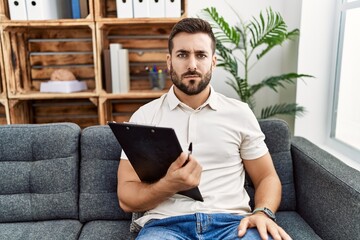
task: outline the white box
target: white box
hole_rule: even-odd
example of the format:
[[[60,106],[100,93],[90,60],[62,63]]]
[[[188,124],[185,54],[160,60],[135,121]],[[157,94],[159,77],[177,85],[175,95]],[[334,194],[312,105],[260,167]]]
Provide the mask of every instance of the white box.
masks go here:
[[[28,20],[39,20],[58,19],[71,18],[72,16],[71,4],[70,0],[26,0],[26,5]]]
[[[176,18],[181,17],[181,0],[165,0],[165,17]]]
[[[163,0],[149,0],[149,16],[152,18],[161,18],[165,17],[165,1]]]
[[[43,82],[40,85],[40,92],[49,92],[54,93],[52,92],[65,93],[77,92],[80,91],[87,90],[87,86],[85,82],[81,82],[77,80],[67,81],[55,81],[51,80],[53,81]]]
[[[149,17],[149,0],[133,0],[134,16],[136,18],[145,18]]]
[[[133,10],[133,0],[116,0],[117,13],[117,17],[120,18],[132,18],[134,17]]]
[[[10,14],[10,19],[13,20],[26,20],[28,19],[27,15],[26,4],[25,0],[9,0],[8,2]]]

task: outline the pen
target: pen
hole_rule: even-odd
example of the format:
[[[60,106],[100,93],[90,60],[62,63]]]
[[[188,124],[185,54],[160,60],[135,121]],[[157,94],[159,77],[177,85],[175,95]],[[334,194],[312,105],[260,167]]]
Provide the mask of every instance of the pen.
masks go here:
[[[188,155],[187,159],[183,165],[183,167],[189,162],[189,158],[192,153],[192,142],[190,142],[188,149]]]

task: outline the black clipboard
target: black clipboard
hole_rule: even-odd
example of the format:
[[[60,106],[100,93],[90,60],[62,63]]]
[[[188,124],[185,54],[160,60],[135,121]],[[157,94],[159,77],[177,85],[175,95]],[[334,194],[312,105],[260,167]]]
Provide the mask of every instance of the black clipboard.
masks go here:
[[[155,182],[165,176],[169,167],[176,158],[181,154],[182,150],[174,129],[170,128],[136,124],[109,122],[108,124],[113,132],[121,147],[127,156],[131,164],[139,177],[141,181],[150,183]],[[204,201],[198,187],[189,190],[178,192],[178,193],[189,197],[199,201]]]

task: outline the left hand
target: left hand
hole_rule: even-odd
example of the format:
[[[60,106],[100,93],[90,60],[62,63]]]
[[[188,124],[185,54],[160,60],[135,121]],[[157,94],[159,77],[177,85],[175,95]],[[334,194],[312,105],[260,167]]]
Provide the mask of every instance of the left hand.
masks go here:
[[[242,219],[240,223],[238,229],[239,231],[238,236],[242,238],[245,234],[248,228],[252,228],[257,227],[257,229],[259,233],[262,240],[268,240],[268,233],[271,235],[274,240],[291,240],[291,237],[279,226],[272,220],[263,213],[260,212],[246,217]]]

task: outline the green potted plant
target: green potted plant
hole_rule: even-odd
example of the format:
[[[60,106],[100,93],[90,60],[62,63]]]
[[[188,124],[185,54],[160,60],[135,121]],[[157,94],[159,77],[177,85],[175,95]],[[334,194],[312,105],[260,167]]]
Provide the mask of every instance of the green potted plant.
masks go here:
[[[286,88],[286,83],[294,84],[296,79],[304,77],[313,77],[310,75],[304,74],[300,74],[293,72],[265,78],[261,82],[252,84],[249,78],[249,73],[255,64],[261,60],[266,54],[276,46],[280,46],[283,42],[293,39],[299,35],[299,30],[295,29],[291,31],[287,31],[287,26],[281,15],[270,8],[266,9],[266,16],[261,11],[258,18],[254,18],[247,23],[241,22],[232,26],[221,16],[214,7],[203,9],[204,17],[211,23],[217,41],[216,46],[216,50],[218,58],[218,65],[230,73],[231,77],[227,83],[234,89],[241,100],[249,104],[250,108],[254,111],[256,105],[254,95],[262,88],[267,87],[277,92],[279,87]],[[305,108],[295,103],[280,103],[261,108],[261,114],[258,118],[263,119],[273,117],[276,115],[285,115],[298,116],[305,112]]]

